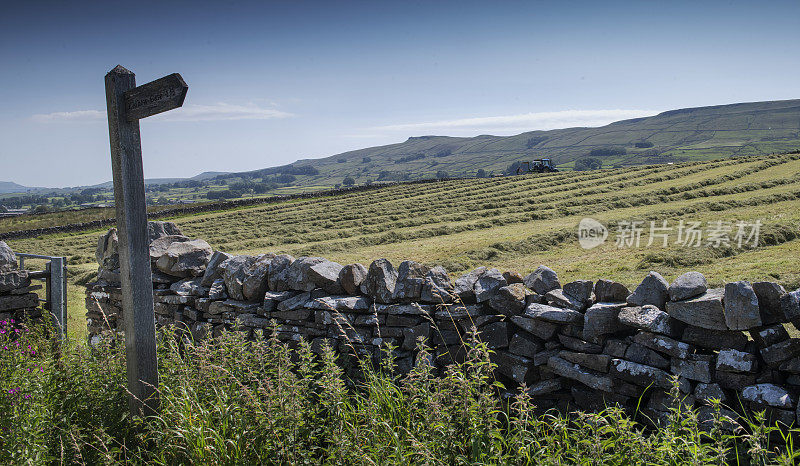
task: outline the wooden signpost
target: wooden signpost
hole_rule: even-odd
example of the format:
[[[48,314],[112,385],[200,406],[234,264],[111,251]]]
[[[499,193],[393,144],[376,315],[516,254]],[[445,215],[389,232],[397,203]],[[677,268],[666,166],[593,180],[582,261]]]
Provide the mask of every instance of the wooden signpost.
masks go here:
[[[117,225],[118,231],[128,389],[130,393],[130,407],[132,415],[151,415],[157,413],[159,405],[154,310],[143,168],[139,124],[137,120],[183,106],[188,87],[179,74],[173,74],[136,88],[134,73],[118,65],[105,76],[105,82]]]

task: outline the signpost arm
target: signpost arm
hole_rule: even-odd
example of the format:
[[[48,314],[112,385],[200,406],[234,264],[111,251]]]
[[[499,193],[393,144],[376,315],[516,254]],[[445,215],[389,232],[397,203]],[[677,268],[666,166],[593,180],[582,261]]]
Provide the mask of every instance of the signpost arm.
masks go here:
[[[117,225],[118,229],[123,313],[127,367],[127,375],[131,414],[137,415],[151,415],[157,413],[159,404],[153,295],[149,250],[142,156],[138,120],[128,121],[123,93],[136,86],[134,73],[118,65],[105,76],[105,81]]]

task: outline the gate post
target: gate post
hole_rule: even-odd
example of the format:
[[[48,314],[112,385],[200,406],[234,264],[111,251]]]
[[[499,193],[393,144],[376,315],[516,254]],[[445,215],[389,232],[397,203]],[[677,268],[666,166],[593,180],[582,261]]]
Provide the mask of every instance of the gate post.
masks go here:
[[[66,270],[66,257],[53,257],[49,264],[50,277],[49,284],[48,299],[50,303],[50,310],[54,315],[58,324],[61,338],[65,338],[67,334],[67,309]]]

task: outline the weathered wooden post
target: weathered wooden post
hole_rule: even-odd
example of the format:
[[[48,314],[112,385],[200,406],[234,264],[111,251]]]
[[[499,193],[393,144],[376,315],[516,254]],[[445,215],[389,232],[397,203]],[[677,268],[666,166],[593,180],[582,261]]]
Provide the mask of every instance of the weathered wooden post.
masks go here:
[[[130,395],[130,407],[132,415],[151,415],[158,411],[158,379],[152,285],[143,168],[139,124],[139,119],[179,107],[183,104],[188,87],[178,73],[173,74],[136,88],[134,73],[118,65],[105,76],[105,82],[117,225],[118,231],[128,388]]]

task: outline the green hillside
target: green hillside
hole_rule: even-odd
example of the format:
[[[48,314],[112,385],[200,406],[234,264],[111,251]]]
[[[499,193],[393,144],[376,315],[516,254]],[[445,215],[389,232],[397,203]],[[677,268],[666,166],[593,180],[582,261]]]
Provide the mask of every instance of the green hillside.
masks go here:
[[[621,121],[597,128],[572,128],[544,131],[533,131],[506,137],[485,135],[469,138],[438,136],[412,137],[401,143],[352,151],[317,160],[300,160],[293,167],[310,165],[320,172],[314,176],[298,176],[294,185],[307,187],[337,184],[349,174],[358,185],[368,181],[429,178],[441,170],[452,176],[473,176],[480,167],[487,172],[502,173],[512,162],[537,158],[551,158],[560,168],[571,169],[575,160],[589,156],[594,149],[612,155],[595,155],[605,168],[634,165],[705,160],[724,157],[772,154],[800,149],[800,100],[785,100],[672,110],[650,117]],[[251,174],[278,173],[281,167],[251,172]]]

